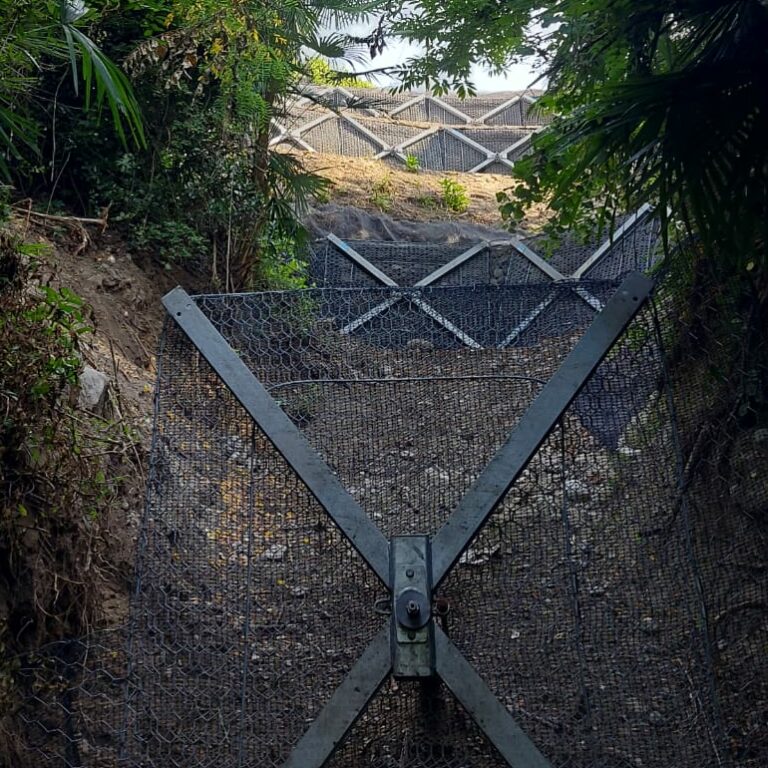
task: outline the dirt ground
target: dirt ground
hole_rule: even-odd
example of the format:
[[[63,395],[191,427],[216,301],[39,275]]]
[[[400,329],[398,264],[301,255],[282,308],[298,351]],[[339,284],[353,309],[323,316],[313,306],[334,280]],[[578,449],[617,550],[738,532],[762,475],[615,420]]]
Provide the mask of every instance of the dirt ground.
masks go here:
[[[26,241],[43,245],[41,279],[55,287],[67,287],[83,299],[88,307],[87,317],[93,330],[82,351],[84,362],[109,376],[125,418],[148,435],[151,425],[151,405],[155,374],[155,353],[164,315],[161,299],[168,290],[180,284],[191,291],[203,289],[200,282],[181,270],[167,271],[148,259],[139,259],[131,252],[120,235],[111,229],[65,222],[48,223],[43,220],[21,216],[15,222],[15,228]]]
[[[160,300],[166,292],[179,284],[192,293],[209,290],[204,279],[178,268],[168,270],[148,258],[132,252],[122,236],[110,223],[104,226],[53,217],[31,215],[21,206],[12,226],[24,240],[42,245],[40,279],[58,288],[65,286],[85,300],[93,332],[82,348],[83,362],[109,376],[115,417],[124,421],[135,434],[138,458],[135,476],[128,478],[111,526],[108,557],[118,563],[116,578],[104,588],[102,614],[105,625],[120,624],[126,619],[135,541],[145,497],[147,457],[151,441],[157,346],[165,314]],[[378,212],[376,190],[384,189],[393,202],[389,215],[398,221],[461,220],[501,227],[495,194],[509,184],[509,176],[445,174],[462,181],[471,200],[468,212],[456,214],[438,204],[441,174],[407,173],[374,160],[305,155],[306,166],[332,180],[330,195],[333,202]]]
[[[460,220],[502,229],[506,227],[501,217],[496,195],[510,187],[513,178],[507,175],[476,173],[472,174],[452,172],[438,173],[421,170],[415,173],[403,169],[402,165],[395,166],[370,158],[340,157],[306,152],[297,153],[307,168],[331,181],[330,197],[336,204],[353,206],[366,210],[386,213],[399,220],[418,221]],[[458,214],[443,205],[440,183],[445,177],[463,184],[470,201],[467,211]],[[534,212],[527,224],[527,228],[535,232],[544,222],[543,210]]]
[[[98,571],[104,577],[94,580],[100,625],[113,626],[126,622],[128,611],[128,597],[132,583],[135,542],[146,493],[146,467],[152,428],[153,395],[156,375],[156,348],[163,320],[162,295],[180,282],[192,291],[200,287],[183,272],[168,272],[149,261],[137,262],[119,235],[114,231],[89,224],[21,214],[11,223],[17,234],[27,242],[43,246],[37,256],[36,279],[57,289],[66,287],[82,298],[86,305],[85,320],[93,330],[83,338],[80,351],[83,363],[107,375],[110,379],[107,409],[103,415],[104,425],[119,432],[125,455],[119,475],[119,495],[109,510],[109,519],[100,529],[101,542],[94,550],[94,556],[104,567]]]

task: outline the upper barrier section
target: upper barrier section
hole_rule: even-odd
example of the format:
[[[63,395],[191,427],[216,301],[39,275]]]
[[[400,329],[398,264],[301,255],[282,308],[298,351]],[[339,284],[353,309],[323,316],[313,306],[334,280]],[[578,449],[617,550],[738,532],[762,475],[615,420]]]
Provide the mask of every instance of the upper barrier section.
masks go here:
[[[536,108],[536,92],[512,92],[484,95],[463,100],[453,95],[438,97],[423,93],[396,94],[374,89],[337,88],[308,88],[301,97],[286,104],[280,119],[274,121],[271,145],[307,151],[356,157],[375,157],[403,165],[409,157],[415,157],[421,169],[433,171],[509,173],[515,161],[530,150],[532,135],[549,122],[549,118]]]

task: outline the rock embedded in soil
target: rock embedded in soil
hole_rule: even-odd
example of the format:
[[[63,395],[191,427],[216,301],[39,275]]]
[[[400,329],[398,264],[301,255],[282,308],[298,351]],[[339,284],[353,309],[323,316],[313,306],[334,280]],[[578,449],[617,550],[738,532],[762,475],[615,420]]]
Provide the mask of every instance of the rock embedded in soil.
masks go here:
[[[450,482],[450,474],[443,469],[439,467],[432,466],[427,468],[425,471],[425,475],[430,481],[435,482],[446,483]]]
[[[497,545],[492,547],[481,549],[477,549],[469,548],[463,553],[459,561],[460,565],[469,566],[477,566],[482,565],[490,561],[494,557],[498,555],[501,547]]]
[[[658,635],[660,632],[660,627],[659,622],[652,617],[646,616],[641,619],[640,628],[643,633],[647,635]]]
[[[278,561],[283,559],[287,551],[287,546],[279,544],[275,544],[271,546],[264,552],[263,557],[268,560]]]
[[[81,410],[87,411],[101,415],[104,413],[109,385],[109,377],[105,374],[95,369],[90,366],[86,365],[79,377],[78,406]]]

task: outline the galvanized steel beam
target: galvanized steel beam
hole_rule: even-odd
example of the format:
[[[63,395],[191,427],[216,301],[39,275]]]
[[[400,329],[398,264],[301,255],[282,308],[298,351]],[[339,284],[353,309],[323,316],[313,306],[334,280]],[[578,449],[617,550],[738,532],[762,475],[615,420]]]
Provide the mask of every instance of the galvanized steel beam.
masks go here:
[[[216,374],[229,389],[277,450],[285,459],[325,511],[385,585],[390,584],[389,545],[387,540],[302,434],[193,300],[182,288],[176,288],[163,297],[163,304],[171,317],[211,366]]]
[[[637,272],[626,278],[612,297],[524,414],[513,432],[479,476],[433,539],[433,575],[435,587],[443,580],[524,470],[538,449],[614,344],[648,298],[653,286],[652,281]]]

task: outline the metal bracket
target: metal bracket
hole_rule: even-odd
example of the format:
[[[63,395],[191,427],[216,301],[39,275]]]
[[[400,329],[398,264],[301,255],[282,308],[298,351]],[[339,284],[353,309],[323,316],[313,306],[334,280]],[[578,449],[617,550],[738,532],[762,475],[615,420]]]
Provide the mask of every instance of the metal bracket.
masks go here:
[[[396,678],[421,678],[434,676],[434,626],[431,615],[431,557],[429,536],[401,536],[392,538],[390,545],[390,558],[392,591],[392,651],[393,673]]]

